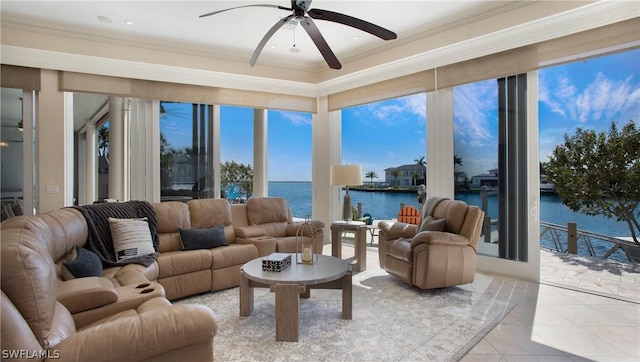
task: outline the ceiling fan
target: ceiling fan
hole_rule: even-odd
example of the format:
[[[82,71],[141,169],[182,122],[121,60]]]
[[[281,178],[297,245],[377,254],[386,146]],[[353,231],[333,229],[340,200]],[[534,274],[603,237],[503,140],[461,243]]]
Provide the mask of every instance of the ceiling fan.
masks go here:
[[[293,13],[278,21],[265,35],[256,48],[250,60],[250,65],[254,66],[260,53],[268,41],[275,33],[279,29],[290,21],[296,21],[300,23],[312,40],[331,69],[341,69],[341,64],[327,43],[312,19],[329,21],[339,23],[365,31],[384,40],[389,40],[396,39],[397,35],[391,31],[366,21],[343,14],[321,9],[310,9],[311,0],[291,0],[291,8],[276,5],[266,4],[259,4],[245,5],[212,12],[200,15],[200,18],[213,15],[230,10],[248,7],[268,7],[292,12]]]

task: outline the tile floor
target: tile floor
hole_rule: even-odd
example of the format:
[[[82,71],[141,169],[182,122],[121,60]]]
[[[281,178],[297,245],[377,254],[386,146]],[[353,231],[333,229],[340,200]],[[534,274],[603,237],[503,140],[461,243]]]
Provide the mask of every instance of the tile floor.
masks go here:
[[[583,258],[541,251],[541,284],[498,276],[478,274],[474,283],[461,287],[490,295],[495,298],[516,304],[513,310],[464,357],[463,361],[640,361],[640,265],[629,266],[598,262],[590,264]],[[367,266],[379,267],[377,249],[368,245]],[[343,259],[353,255],[353,246],[343,244]],[[330,255],[330,244],[325,252]]]

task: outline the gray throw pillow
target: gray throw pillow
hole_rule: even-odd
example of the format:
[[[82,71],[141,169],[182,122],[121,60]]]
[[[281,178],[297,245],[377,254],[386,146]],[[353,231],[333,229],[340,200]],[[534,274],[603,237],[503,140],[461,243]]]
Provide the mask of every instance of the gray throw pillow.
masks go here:
[[[63,266],[76,278],[97,276],[101,276],[103,269],[101,261],[98,256],[98,255],[91,251],[82,247],[76,246],[76,258],[70,261],[63,263]]]
[[[228,244],[225,238],[224,229],[224,225],[219,225],[214,227],[205,229],[178,229],[184,250],[209,249],[228,245]]]
[[[426,217],[425,218],[420,226],[419,231],[419,232],[426,231],[445,231],[446,223],[446,219],[442,218],[443,219],[435,219],[431,216],[430,215]]]

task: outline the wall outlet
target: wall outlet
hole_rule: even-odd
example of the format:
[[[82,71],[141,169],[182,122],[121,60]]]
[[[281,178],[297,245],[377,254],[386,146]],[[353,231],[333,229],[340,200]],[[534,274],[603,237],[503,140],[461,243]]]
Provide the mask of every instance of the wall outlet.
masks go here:
[[[56,185],[52,185],[54,186],[46,186],[46,193],[49,194],[58,194],[58,186]]]

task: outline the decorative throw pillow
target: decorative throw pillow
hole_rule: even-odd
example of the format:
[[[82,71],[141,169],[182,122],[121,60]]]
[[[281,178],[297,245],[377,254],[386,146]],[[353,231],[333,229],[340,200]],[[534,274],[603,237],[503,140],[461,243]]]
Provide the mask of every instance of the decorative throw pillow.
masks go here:
[[[420,226],[419,231],[419,232],[426,231],[445,231],[446,223],[446,219],[442,218],[443,219],[435,219],[431,216],[430,215],[426,217],[425,218]]]
[[[155,253],[155,251],[148,223],[147,218],[131,219],[124,219],[108,218],[116,259],[119,261],[126,259]]]
[[[75,249],[76,255],[75,259],[62,263],[63,267],[75,278],[89,277],[94,276],[101,276],[103,270],[102,263],[97,254],[89,250],[76,245]],[[67,277],[66,279],[71,279]]]
[[[209,249],[228,245],[228,244],[225,238],[224,229],[224,225],[217,225],[217,226],[205,229],[178,229],[184,250]]]

